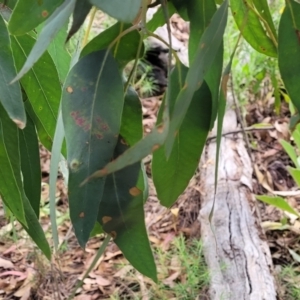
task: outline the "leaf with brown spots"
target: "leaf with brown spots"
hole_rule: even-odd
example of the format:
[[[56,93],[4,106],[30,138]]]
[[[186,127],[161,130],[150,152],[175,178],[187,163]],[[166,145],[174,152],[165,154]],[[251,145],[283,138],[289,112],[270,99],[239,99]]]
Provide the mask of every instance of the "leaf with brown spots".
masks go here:
[[[102,168],[111,160],[117,140],[120,129],[122,112],[124,103],[123,84],[121,76],[119,72],[117,63],[110,53],[106,56],[106,49],[83,56],[69,73],[63,89],[62,104],[63,119],[64,123],[67,147],[67,158],[70,169],[69,186],[69,192],[70,214],[74,227],[77,238],[81,246],[84,246],[87,241],[96,221],[98,212],[97,208],[101,199],[105,182],[105,178],[99,178],[81,186],[81,183],[93,173]],[[72,87],[72,93],[67,92]]]
[[[9,31],[14,35],[22,35],[32,30],[47,19],[58,7],[62,4],[63,0],[43,0],[38,6],[36,0],[19,0],[16,5],[14,9],[11,17],[9,23]],[[23,16],[26,15],[26,18]],[[22,26],[19,25],[22,24]]]
[[[140,182],[143,178],[141,167],[141,163],[138,162],[108,176],[107,175],[102,199],[99,206],[98,221],[101,225],[104,231],[111,235],[118,246],[130,263],[140,272],[156,281],[156,269],[146,230],[145,224],[143,204],[144,204],[143,193],[144,188]],[[114,156],[119,156],[129,148],[119,140],[115,150]]]
[[[262,17],[268,25],[268,20],[265,20],[266,16],[266,11],[260,15],[256,13],[256,9],[252,1],[248,0],[231,0],[230,2],[233,15],[239,29],[241,33],[245,39],[253,48],[259,52],[272,57],[277,57],[277,38],[274,34],[270,28],[270,33],[266,31],[266,30],[261,21],[260,21]],[[257,0],[260,2],[264,2],[266,0]],[[269,34],[272,34],[272,38],[270,38]],[[262,5],[260,3],[259,7]]]

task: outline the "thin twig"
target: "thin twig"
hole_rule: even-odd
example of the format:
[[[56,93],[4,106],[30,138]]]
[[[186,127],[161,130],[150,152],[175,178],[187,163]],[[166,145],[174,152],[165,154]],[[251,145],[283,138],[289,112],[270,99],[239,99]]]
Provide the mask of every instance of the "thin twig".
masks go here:
[[[243,128],[241,129],[228,132],[222,134],[222,136],[227,136],[227,135],[240,133],[247,132],[257,131],[270,130],[275,130],[275,127],[271,126],[267,127],[259,128],[249,127]],[[211,136],[213,137],[209,137],[208,136],[207,141],[209,141],[213,139],[217,138],[217,136]]]

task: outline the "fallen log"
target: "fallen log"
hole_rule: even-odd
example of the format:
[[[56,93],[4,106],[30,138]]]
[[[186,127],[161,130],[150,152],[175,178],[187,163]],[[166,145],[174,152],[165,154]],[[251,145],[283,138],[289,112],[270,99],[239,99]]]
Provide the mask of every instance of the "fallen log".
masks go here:
[[[276,299],[276,292],[274,280],[272,273],[272,261],[268,245],[260,228],[255,222],[254,211],[254,200],[252,190],[252,166],[241,132],[223,136],[221,140],[217,188],[216,195],[214,191],[216,151],[216,139],[210,139],[201,158],[200,171],[201,207],[199,218],[201,225],[201,238],[203,242],[204,256],[210,272],[210,300],[226,299],[235,300],[271,300]],[[238,130],[236,112],[230,106],[225,113],[222,134]],[[211,223],[209,218],[214,202],[214,206]],[[232,103],[232,98],[229,94],[227,103]],[[216,136],[216,128],[211,134]]]

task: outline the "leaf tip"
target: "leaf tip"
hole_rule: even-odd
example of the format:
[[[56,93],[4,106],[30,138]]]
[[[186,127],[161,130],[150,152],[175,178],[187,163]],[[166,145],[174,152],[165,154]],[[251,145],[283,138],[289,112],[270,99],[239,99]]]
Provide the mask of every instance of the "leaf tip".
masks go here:
[[[18,119],[12,119],[12,121],[19,127],[17,128],[24,129],[26,125],[26,123]]]

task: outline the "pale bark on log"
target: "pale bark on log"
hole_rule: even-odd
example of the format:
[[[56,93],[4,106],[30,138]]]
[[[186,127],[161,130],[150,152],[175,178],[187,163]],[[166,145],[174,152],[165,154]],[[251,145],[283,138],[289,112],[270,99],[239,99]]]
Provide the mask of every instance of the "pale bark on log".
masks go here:
[[[214,199],[214,183],[216,148],[216,139],[209,141],[201,160],[201,208],[199,218],[201,225],[201,237],[203,241],[204,255],[211,275],[210,290],[210,300],[226,299],[235,300],[271,300],[276,299],[276,291],[273,277],[271,273],[272,267],[271,255],[267,243],[260,238],[250,207],[251,201],[253,206],[252,183],[252,165],[241,134],[232,134],[222,137],[220,152],[217,192],[215,198],[215,204],[211,224],[208,219],[211,211]],[[224,118],[223,133],[230,132],[237,129],[237,118],[234,110],[228,109]],[[215,129],[212,135],[216,135]]]

